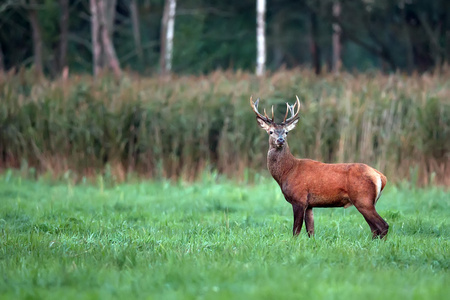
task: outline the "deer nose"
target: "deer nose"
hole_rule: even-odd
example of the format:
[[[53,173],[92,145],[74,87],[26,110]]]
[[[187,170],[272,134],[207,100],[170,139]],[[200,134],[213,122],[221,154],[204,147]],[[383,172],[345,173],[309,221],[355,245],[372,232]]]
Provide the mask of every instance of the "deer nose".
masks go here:
[[[284,143],[284,139],[281,137],[280,136],[277,140],[277,143],[281,144]]]

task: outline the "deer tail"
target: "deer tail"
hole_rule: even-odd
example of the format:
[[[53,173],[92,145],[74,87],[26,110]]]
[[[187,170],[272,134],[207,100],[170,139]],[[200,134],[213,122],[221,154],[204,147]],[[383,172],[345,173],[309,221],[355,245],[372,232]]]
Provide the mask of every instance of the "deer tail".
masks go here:
[[[375,201],[376,202],[379,198],[381,195],[381,193],[385,186],[387,182],[387,177],[383,174],[377,170],[375,169],[374,169],[378,175],[378,179],[376,181],[377,191],[377,195]]]

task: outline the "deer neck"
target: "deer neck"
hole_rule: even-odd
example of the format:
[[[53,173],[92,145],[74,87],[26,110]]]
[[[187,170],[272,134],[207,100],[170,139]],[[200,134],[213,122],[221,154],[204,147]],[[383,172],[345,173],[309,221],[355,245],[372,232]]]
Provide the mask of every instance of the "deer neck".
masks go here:
[[[294,166],[295,162],[295,158],[291,153],[288,146],[287,141],[284,146],[280,148],[273,145],[270,145],[267,158],[267,165],[270,172],[274,179],[281,185],[281,183],[287,176]]]

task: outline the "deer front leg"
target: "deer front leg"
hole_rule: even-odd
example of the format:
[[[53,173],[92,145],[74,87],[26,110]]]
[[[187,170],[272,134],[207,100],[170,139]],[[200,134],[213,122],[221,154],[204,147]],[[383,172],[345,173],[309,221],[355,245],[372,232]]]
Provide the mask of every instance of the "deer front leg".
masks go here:
[[[307,207],[305,211],[305,220],[306,230],[308,234],[309,238],[310,237],[314,235],[314,220],[312,207]]]
[[[305,206],[300,204],[292,204],[293,208],[294,218],[293,231],[293,235],[295,236],[299,234],[301,230],[305,213]]]

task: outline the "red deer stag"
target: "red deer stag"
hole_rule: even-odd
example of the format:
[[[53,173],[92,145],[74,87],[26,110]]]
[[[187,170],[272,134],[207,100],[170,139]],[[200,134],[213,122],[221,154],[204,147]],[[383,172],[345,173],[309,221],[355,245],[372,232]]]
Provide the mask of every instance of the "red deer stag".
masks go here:
[[[308,236],[314,235],[313,207],[342,207],[346,208],[352,205],[363,215],[373,234],[373,238],[383,238],[388,232],[389,224],[375,211],[375,205],[386,184],[387,178],[380,172],[365,164],[357,163],[328,164],[308,159],[297,159],[291,153],[286,139],[288,132],[294,129],[299,119],[300,102],[297,96],[296,104],[290,106],[287,102],[287,110],[284,119],[281,123],[275,123],[272,105],[272,118],[268,117],[264,109],[264,116],[258,112],[259,97],[254,103],[250,97],[250,104],[256,115],[257,122],[269,135],[269,148],[267,158],[268,170],[279,185],[285,198],[293,207],[294,218],[293,229],[294,236],[300,233],[304,218]],[[287,119],[289,112],[291,116]]]

